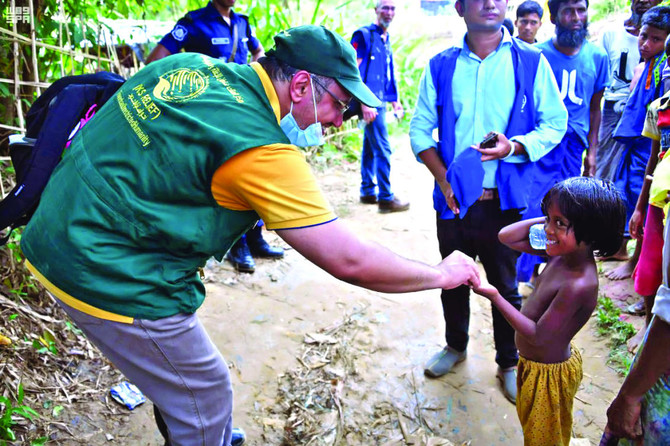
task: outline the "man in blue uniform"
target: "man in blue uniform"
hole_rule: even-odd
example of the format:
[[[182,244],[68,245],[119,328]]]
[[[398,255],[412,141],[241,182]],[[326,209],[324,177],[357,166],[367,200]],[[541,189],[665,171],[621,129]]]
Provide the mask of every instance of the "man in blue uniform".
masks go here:
[[[437,233],[440,252],[444,254],[459,250],[472,257],[479,257],[490,281],[513,306],[520,308],[522,297],[518,294],[515,270],[517,253],[499,242],[497,235],[501,228],[518,220],[527,203],[529,182],[534,163],[560,142],[566,130],[567,112],[561,100],[555,80],[547,61],[537,49],[511,37],[506,29],[501,27],[507,8],[507,0],[458,0],[454,6],[467,25],[467,34],[453,46],[432,58],[422,77],[415,113],[410,124],[410,138],[413,151],[435,179],[433,199],[437,215]],[[465,360],[469,337],[469,288],[459,287],[441,293],[447,346],[436,353],[425,365],[425,374],[430,377],[439,377],[449,372],[455,364]],[[493,331],[496,351],[497,375],[502,382],[504,395],[512,402],[516,401],[516,367],[518,358],[513,329],[497,309],[492,307]],[[480,144],[490,132],[495,132],[495,140],[489,145]],[[438,129],[439,141],[433,139],[433,129]]]
[[[390,38],[387,30],[395,14],[395,0],[378,0],[375,12],[377,17],[375,23],[361,28],[354,32],[351,42],[356,50],[359,69],[364,82],[382,102],[381,107],[373,108],[361,105],[362,117],[365,122],[364,138],[361,159],[361,176],[360,201],[365,204],[378,204],[379,211],[383,213],[406,211],[410,203],[402,201],[393,194],[390,183],[390,160],[391,152],[385,120],[386,102],[391,102],[394,114],[400,119],[405,112],[398,99],[397,85],[395,80]]]
[[[264,55],[263,47],[250,26],[247,16],[235,13],[232,8],[237,0],[211,0],[206,7],[190,12],[179,20],[171,32],[164,36],[148,57],[146,64],[181,51],[196,52],[231,62],[242,64],[248,63],[248,54],[251,53],[251,61],[254,62]],[[239,239],[230,250],[226,257],[238,271],[250,273],[255,272],[255,262],[253,257],[282,258],[284,254],[283,248],[270,246],[262,237],[262,221]]]
[[[602,113],[600,106],[605,88],[610,84],[610,72],[608,56],[602,48],[587,41],[588,27],[588,4],[586,0],[550,0],[548,4],[552,23],[555,24],[555,35],[550,39],[537,45],[549,62],[560,89],[561,97],[568,111],[568,129],[560,144],[546,156],[537,161],[527,212],[523,215],[525,219],[543,216],[540,206],[543,197],[554,184],[569,177],[582,175],[582,155],[586,152],[583,162],[583,175],[594,176],[596,171],[596,157],[599,141],[599,131]],[[517,268],[519,281],[534,283],[539,264],[543,261],[540,257],[524,253],[520,256]]]
[[[264,55],[263,47],[252,31],[247,16],[235,13],[232,8],[237,0],[212,0],[203,8],[188,13],[179,20],[171,32],[164,36],[147,58],[146,64],[183,50],[189,52],[197,52],[228,61],[243,64],[248,63],[248,53],[251,53],[252,61],[256,61]]]

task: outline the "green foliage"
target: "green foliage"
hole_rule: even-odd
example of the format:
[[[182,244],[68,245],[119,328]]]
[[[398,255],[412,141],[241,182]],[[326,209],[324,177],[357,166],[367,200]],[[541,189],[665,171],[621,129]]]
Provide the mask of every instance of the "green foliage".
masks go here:
[[[408,36],[401,39],[395,39],[395,46],[393,50],[393,55],[396,72],[396,78],[401,102],[407,115],[403,121],[409,123],[410,115],[416,104],[421,76],[426,65],[419,60],[421,54],[420,48],[428,42],[427,36]]]
[[[13,232],[9,240],[6,245],[9,250],[14,261],[18,263],[22,262],[22,255],[20,247],[20,242],[22,234],[22,229],[17,229],[13,231]]]
[[[608,18],[608,16],[625,11],[630,9],[630,1],[626,0],[597,0],[589,3],[589,18],[590,22],[594,22]]]
[[[42,335],[37,339],[33,340],[32,345],[36,350],[38,354],[43,354],[50,353],[54,355],[58,355],[58,350],[56,346],[56,341],[54,336],[49,330],[45,330]]]
[[[0,396],[0,410],[0,440],[3,440],[16,441],[16,436],[13,430],[14,425],[16,424],[15,417],[21,417],[32,421],[35,417],[39,417],[39,414],[29,406],[23,404],[24,396],[24,391],[22,383],[18,383],[16,400],[14,402],[9,398],[4,396]],[[6,444],[6,441],[2,441],[2,444]]]
[[[12,295],[18,298],[25,298],[31,295],[35,295],[39,292],[38,288],[32,275],[28,274],[27,270],[22,270],[17,274],[10,274],[3,278],[2,282],[7,288]],[[20,268],[23,268],[23,254],[20,247],[20,242],[22,234],[22,228],[16,228],[13,232],[7,244],[2,249],[8,251],[12,264],[14,265],[13,272]]]
[[[608,360],[608,364],[618,372],[623,375],[627,374],[632,361],[632,354],[628,352],[626,343],[631,337],[635,335],[636,331],[633,325],[620,319],[621,312],[611,299],[605,296],[600,296],[598,300],[596,315],[596,324],[598,334],[602,336],[609,336],[611,349]]]
[[[73,324],[69,321],[65,321],[66,329],[70,331],[74,334],[78,336],[83,336],[83,332],[79,329]]]
[[[345,29],[345,19],[350,18],[352,8],[360,9],[360,5],[355,3],[351,0],[346,0],[341,3],[336,3],[331,0],[317,0],[313,2],[301,2],[297,0],[251,0],[246,4],[239,6],[240,10],[249,16],[250,22],[254,28],[257,36],[266,50],[274,46],[273,37],[279,32],[291,27],[307,24],[313,24],[322,25],[346,37],[348,33]]]

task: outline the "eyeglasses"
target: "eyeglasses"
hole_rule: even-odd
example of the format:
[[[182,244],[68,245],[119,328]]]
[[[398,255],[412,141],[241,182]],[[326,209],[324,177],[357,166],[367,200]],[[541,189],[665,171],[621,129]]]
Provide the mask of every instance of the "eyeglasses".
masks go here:
[[[395,6],[381,6],[381,10],[386,12],[391,11],[395,11]]]
[[[312,77],[313,81],[319,85],[326,93],[328,93],[335,102],[339,107],[339,112],[343,115],[349,108],[349,102],[343,100],[339,98],[327,88],[319,81],[318,81],[316,77]]]

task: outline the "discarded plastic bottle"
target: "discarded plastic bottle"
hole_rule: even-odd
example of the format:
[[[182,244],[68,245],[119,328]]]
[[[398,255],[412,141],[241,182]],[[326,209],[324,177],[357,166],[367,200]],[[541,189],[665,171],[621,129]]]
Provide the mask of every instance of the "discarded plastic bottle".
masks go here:
[[[547,240],[543,222],[538,224],[532,225],[529,230],[529,241],[532,248],[538,250],[542,250],[546,249],[546,244]]]

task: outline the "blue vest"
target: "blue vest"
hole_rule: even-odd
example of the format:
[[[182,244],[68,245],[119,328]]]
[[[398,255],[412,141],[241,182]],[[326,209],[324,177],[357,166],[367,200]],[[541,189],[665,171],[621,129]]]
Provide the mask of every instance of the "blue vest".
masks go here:
[[[536,113],[533,96],[535,79],[541,55],[540,51],[528,45],[512,40],[511,50],[515,75],[516,94],[505,134],[508,137],[527,134],[536,127]],[[437,95],[437,104],[439,141],[437,145],[437,152],[447,167],[453,161],[455,152],[455,126],[456,118],[452,98],[452,80],[460,48],[452,47],[433,57],[429,64],[433,81]],[[527,206],[528,196],[534,163],[526,162],[515,163],[499,161],[496,178],[502,210],[515,209],[524,210]],[[454,215],[449,208],[439,186],[436,182],[433,194],[434,206],[441,219],[453,219]]]
[[[397,101],[398,96],[394,72],[393,59],[390,43],[390,36],[388,33],[386,43],[381,39],[382,29],[374,23],[357,30],[352,37],[352,43],[360,39],[359,35],[363,37],[363,42],[367,51],[361,62],[359,69],[361,76],[368,87],[382,102],[392,102]],[[390,70],[390,75],[387,80],[387,74]]]

